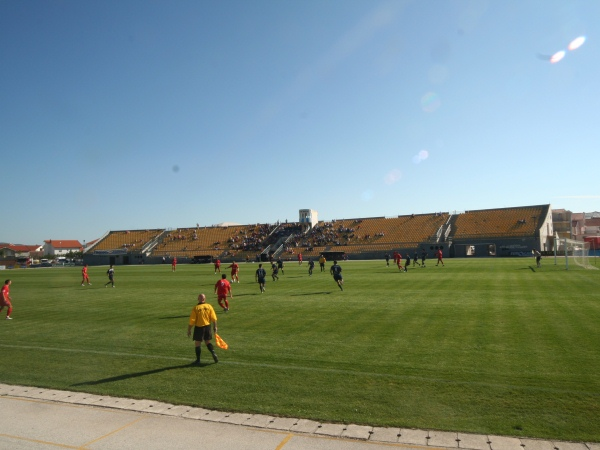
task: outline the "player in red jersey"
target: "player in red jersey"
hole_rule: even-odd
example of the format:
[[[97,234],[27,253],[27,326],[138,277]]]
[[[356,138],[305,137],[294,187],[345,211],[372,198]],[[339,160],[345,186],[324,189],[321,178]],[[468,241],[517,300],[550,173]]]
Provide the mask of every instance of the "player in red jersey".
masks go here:
[[[88,285],[91,285],[90,279],[88,273],[88,268],[87,264],[85,264],[82,269],[82,279],[81,286],[85,286],[83,285],[87,282]]]
[[[399,253],[397,253],[396,256],[396,260],[398,268],[401,271],[405,270],[404,269],[402,265],[402,255]]]
[[[176,271],[177,259],[176,257],[173,257],[172,262],[172,272],[175,272]]]
[[[231,282],[235,282],[239,283],[239,266],[234,260],[231,265],[226,268],[231,268]]]
[[[0,310],[1,312],[6,305],[8,308],[6,317],[7,321],[12,319],[10,316],[13,310],[11,300],[10,294],[10,290],[11,280],[7,279],[1,290],[0,297]]]
[[[218,297],[218,303],[226,313],[229,309],[229,304],[227,298],[228,293],[232,299],[233,298],[232,293],[231,286],[228,280],[226,274],[222,274],[221,279],[215,285],[215,293]]]
[[[216,259],[214,263],[215,273],[216,274],[217,272],[221,273],[220,266],[221,266],[221,262],[220,259]]]
[[[438,266],[440,262],[444,267],[443,258],[443,253],[441,249],[439,249],[436,251],[436,255],[438,260],[436,264],[436,266]]]
[[[298,253],[298,255],[297,256],[299,265],[302,265],[303,259],[302,253]]]

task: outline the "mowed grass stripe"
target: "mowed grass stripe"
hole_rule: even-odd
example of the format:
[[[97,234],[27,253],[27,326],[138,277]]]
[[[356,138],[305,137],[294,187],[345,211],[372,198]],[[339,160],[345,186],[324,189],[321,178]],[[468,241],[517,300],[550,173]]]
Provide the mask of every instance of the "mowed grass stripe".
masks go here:
[[[241,283],[235,285],[230,314],[221,314],[211,289],[218,278],[209,265],[180,265],[174,274],[169,266],[117,267],[115,289],[104,287],[106,267],[91,267],[92,287],[80,287],[80,268],[11,271],[16,320],[0,323],[0,349],[11,364],[0,367],[1,380],[8,382],[183,403],[212,408],[384,426],[398,426],[576,440],[598,440],[599,421],[600,363],[597,349],[599,312],[598,271],[570,270],[545,262],[541,270],[534,267],[531,259],[449,259],[445,267],[409,268],[408,274],[386,267],[384,261],[344,261],[345,291],[341,293],[329,275],[318,271],[309,279],[306,264],[287,263],[278,283],[268,278],[266,294],[261,294],[253,279],[256,264],[242,264]],[[220,352],[221,362],[215,366],[203,351],[204,367],[192,368],[186,364],[193,359],[192,342],[185,337],[188,314],[199,292],[205,292],[219,314],[219,330],[232,349]]]

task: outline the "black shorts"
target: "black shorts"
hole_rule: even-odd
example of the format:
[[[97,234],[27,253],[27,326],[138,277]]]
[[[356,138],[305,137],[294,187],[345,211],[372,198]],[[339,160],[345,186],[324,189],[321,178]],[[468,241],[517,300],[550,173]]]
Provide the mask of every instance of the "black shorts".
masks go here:
[[[264,284],[265,282],[266,281],[264,277],[258,277],[258,283],[260,284]]]
[[[194,341],[207,341],[212,339],[211,325],[207,325],[201,327],[195,326],[194,329],[193,337]]]
[[[333,275],[333,277],[336,282],[339,281],[343,281],[343,279],[342,275]]]

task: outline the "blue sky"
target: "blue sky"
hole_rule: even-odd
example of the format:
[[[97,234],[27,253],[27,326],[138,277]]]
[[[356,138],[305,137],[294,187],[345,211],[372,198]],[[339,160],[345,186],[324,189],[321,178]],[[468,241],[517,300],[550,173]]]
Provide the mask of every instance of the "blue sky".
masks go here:
[[[47,239],[92,240],[111,230],[201,226],[227,222],[246,224],[298,219],[298,209],[313,208],[323,220],[546,204],[579,212],[600,211],[598,108],[600,104],[599,1],[449,0],[387,1],[369,0],[286,0],[162,1],[0,0],[0,149],[2,156],[2,210],[0,241],[33,245]],[[581,47],[568,51],[568,44],[578,37],[586,37]],[[555,64],[548,58],[562,50],[567,53]]]

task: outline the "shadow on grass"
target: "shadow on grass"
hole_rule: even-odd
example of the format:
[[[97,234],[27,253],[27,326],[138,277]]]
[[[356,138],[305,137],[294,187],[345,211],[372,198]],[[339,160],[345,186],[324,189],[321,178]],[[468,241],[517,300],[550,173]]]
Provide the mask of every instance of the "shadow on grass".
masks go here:
[[[149,375],[171,370],[187,368],[195,368],[204,366],[202,365],[196,365],[187,363],[189,364],[177,365],[154,369],[146,371],[120,375],[93,381],[90,381],[73,384],[72,386],[85,386],[96,385],[115,382]]]
[[[531,270],[532,272],[536,272],[535,268],[533,266],[529,266],[527,267],[523,267],[516,269],[519,270]]]

